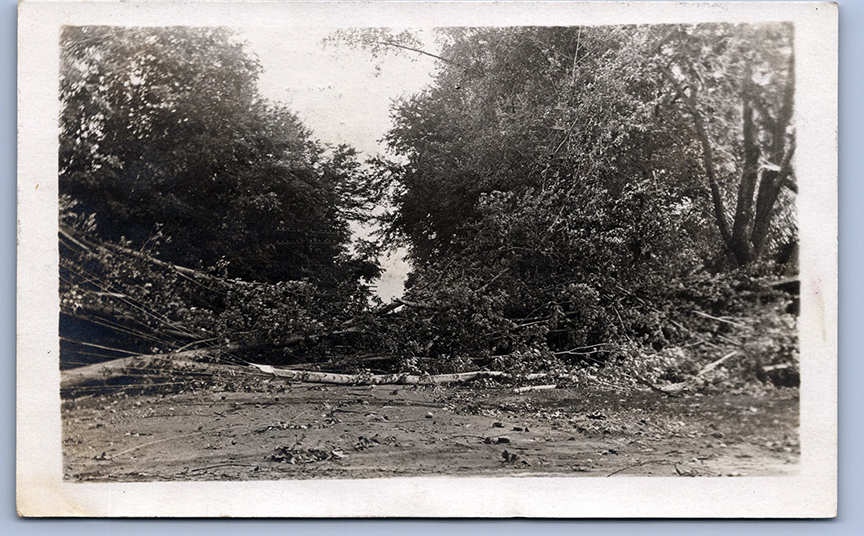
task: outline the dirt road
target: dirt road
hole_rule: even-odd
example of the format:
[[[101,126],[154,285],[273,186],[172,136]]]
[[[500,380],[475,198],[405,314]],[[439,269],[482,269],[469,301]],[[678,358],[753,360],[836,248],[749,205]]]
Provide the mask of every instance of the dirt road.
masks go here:
[[[341,386],[297,384],[255,376],[239,386],[226,382],[197,382],[197,387],[177,393],[118,393],[70,398],[63,402],[65,477],[72,481],[151,481],[352,478],[422,475],[472,475],[709,476],[780,475],[798,472],[798,389],[718,391],[672,399],[648,390],[629,393],[593,388],[568,388],[515,393],[511,386]]]

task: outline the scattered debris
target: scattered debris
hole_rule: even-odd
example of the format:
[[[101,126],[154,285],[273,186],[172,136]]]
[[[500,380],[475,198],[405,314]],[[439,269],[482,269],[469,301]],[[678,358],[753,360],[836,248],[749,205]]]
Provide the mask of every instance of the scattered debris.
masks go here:
[[[138,472],[147,472],[153,479],[210,480],[228,479],[341,478],[426,475],[438,471],[460,475],[536,473],[604,476],[623,468],[623,474],[679,478],[738,472],[750,474],[784,474],[794,472],[801,453],[797,431],[797,391],[780,389],[736,395],[727,387],[703,391],[704,396],[662,400],[644,388],[625,398],[616,391],[579,388],[515,395],[510,388],[477,389],[462,386],[434,389],[424,386],[401,387],[399,399],[387,396],[391,389],[376,387],[360,398],[352,386],[327,386],[324,393],[315,389],[323,384],[295,384],[288,391],[230,395],[223,401],[220,393],[146,394],[137,398],[114,394],[64,400],[64,453],[68,456],[64,474],[77,481],[139,481]],[[659,460],[645,467],[632,469],[641,460]],[[279,395],[281,404],[270,403]]]
[[[380,444],[377,434],[371,438],[367,438],[363,436],[359,436],[358,441],[354,446],[354,450],[361,451],[375,446]]]
[[[345,454],[339,450],[327,450],[311,448],[312,449],[296,449],[295,445],[290,447],[279,447],[276,451],[270,458],[273,461],[282,462],[292,464],[305,464],[344,458]]]

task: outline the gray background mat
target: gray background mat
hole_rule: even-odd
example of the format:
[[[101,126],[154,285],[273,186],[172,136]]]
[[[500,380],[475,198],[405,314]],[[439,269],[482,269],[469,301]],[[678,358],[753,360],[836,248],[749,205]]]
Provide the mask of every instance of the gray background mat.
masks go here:
[[[864,327],[861,320],[861,304],[864,299],[864,282],[859,276],[859,267],[864,265],[864,254],[859,229],[864,229],[864,186],[862,180],[864,133],[862,108],[864,81],[864,3],[852,0],[840,1],[840,131],[839,208],[840,212],[839,383],[839,518],[828,521],[658,521],[654,522],[636,521],[386,521],[178,520],[18,520],[15,511],[15,313],[16,143],[16,3],[12,0],[0,0],[0,136],[0,319],[0,398],[0,525],[3,534],[64,534],[68,536],[99,534],[158,534],[181,532],[192,535],[235,534],[309,534],[330,533],[387,536],[407,533],[418,534],[460,533],[473,535],[546,534],[568,534],[574,531],[607,534],[713,534],[748,533],[793,535],[814,533],[855,534],[864,530],[862,451],[863,438],[860,411],[864,404],[860,382],[864,380],[860,355],[864,349]]]

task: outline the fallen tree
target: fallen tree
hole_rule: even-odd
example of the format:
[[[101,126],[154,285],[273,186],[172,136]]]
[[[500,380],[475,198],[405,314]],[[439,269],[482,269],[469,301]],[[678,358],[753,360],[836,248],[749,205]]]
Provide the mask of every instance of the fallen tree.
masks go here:
[[[203,362],[199,360],[211,353],[207,350],[189,350],[172,354],[138,355],[120,358],[104,362],[61,371],[61,392],[69,392],[82,387],[107,383],[118,378],[143,372],[149,376],[156,377],[161,373],[170,373],[175,375],[179,373],[200,374],[210,375],[218,370],[226,370],[240,371],[246,367],[227,364]]]
[[[61,371],[61,392],[68,392],[83,387],[107,383],[143,371],[154,377],[160,374],[172,374],[211,375],[220,371],[236,374],[248,374],[251,368],[259,372],[298,382],[352,385],[429,385],[470,382],[481,379],[496,379],[508,381],[522,380],[531,381],[548,377],[548,373],[535,373],[520,376],[500,371],[485,370],[451,374],[429,375],[419,375],[403,373],[387,374],[342,374],[318,371],[298,370],[252,363],[248,366],[202,362],[201,358],[212,355],[213,350],[191,350],[172,354],[145,355],[125,357],[105,362]]]
[[[535,373],[522,376],[518,376],[500,371],[489,371],[485,370],[451,374],[429,375],[414,375],[405,373],[385,374],[376,375],[372,374],[341,374],[325,372],[294,370],[253,363],[249,365],[263,372],[296,381],[315,383],[366,385],[412,384],[416,385],[431,384],[463,383],[483,379],[496,379],[513,380],[517,379],[534,380],[548,377],[547,373]]]

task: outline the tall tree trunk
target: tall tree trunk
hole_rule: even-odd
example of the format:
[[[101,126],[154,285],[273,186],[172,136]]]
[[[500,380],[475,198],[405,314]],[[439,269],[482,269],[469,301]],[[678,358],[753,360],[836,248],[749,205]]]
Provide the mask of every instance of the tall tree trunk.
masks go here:
[[[692,112],[696,129],[702,148],[703,163],[708,181],[712,199],[715,219],[720,233],[726,247],[731,247],[732,243],[732,238],[725,212],[725,207],[723,203],[722,196],[716,177],[714,169],[713,156],[710,141],[701,116],[693,107]]]
[[[685,103],[686,107],[693,119],[695,129],[702,151],[702,158],[705,174],[707,178],[713,206],[713,210],[717,227],[721,236],[725,250],[729,251],[734,253],[733,235],[729,227],[721,191],[716,177],[713,153],[710,139],[697,103],[697,86],[691,83],[686,91],[672,73],[671,69],[667,68],[660,71],[674,88],[677,94]],[[694,71],[691,65],[689,70]]]
[[[753,251],[755,256],[761,255],[771,226],[773,211],[782,188],[788,185],[788,179],[791,174],[791,160],[795,150],[794,140],[786,153],[778,170],[769,169],[763,170],[759,193],[757,199],[756,212],[751,240]]]
[[[745,73],[742,96],[743,104],[743,136],[744,164],[739,185],[735,216],[732,229],[731,246],[732,252],[740,267],[750,263],[753,259],[753,252],[750,241],[750,233],[753,216],[753,200],[757,181],[759,177],[759,165],[760,149],[755,137],[754,113],[750,100],[750,73],[748,68]]]
[[[772,138],[770,159],[776,162],[779,157],[781,163],[774,169],[767,169],[763,171],[756,203],[756,211],[751,239],[752,248],[755,256],[759,256],[763,251],[766,239],[770,230],[773,213],[776,202],[782,188],[788,184],[788,178],[792,173],[791,162],[795,149],[795,142],[794,133],[788,148],[786,141],[786,131],[793,117],[795,80],[794,71],[794,53],[790,58],[790,74],[782,96],[782,102],[776,118],[772,118],[766,110],[760,112],[770,127]]]

